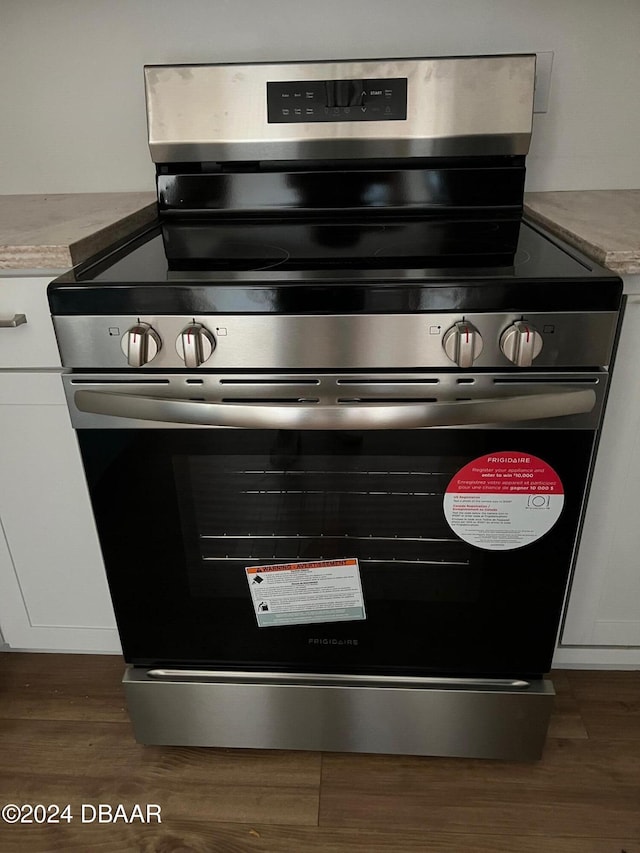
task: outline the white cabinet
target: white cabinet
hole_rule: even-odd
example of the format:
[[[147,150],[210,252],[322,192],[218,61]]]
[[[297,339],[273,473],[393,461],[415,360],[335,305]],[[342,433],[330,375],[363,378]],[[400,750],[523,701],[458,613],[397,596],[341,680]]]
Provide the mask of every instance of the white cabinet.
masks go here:
[[[10,321],[17,315],[23,314],[28,322],[15,327],[0,327],[0,369],[51,368],[60,367],[60,360],[46,296],[46,288],[51,277],[36,276],[14,277],[0,277],[0,322]]]
[[[47,277],[16,278],[0,278],[0,321],[24,312],[28,323],[17,327],[0,328],[0,627],[5,641],[13,648],[80,651],[118,651],[120,647],[77,442],[68,415],[61,380],[57,347],[46,299]]]
[[[554,661],[556,665],[576,664],[640,666],[640,375],[638,353],[640,337],[640,277],[631,277],[624,282],[628,296],[619,346],[577,561],[565,616],[560,645]]]

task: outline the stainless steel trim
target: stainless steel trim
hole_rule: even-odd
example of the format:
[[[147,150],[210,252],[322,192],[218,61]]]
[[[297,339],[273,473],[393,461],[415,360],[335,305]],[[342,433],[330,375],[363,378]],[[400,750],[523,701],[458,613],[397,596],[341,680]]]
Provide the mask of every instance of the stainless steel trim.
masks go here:
[[[64,367],[86,369],[128,369],[127,360],[121,348],[121,335],[140,322],[148,323],[165,343],[149,367],[167,372],[185,367],[173,344],[188,323],[199,323],[215,337],[217,346],[208,361],[193,373],[202,376],[207,370],[256,371],[348,371],[403,370],[407,371],[451,369],[452,364],[443,347],[444,332],[463,318],[462,313],[415,312],[387,314],[242,314],[158,315],[56,316],[54,325]],[[525,321],[542,332],[544,347],[532,365],[536,370],[609,365],[618,321],[617,311],[603,312],[535,312],[524,315]],[[464,322],[476,328],[485,345],[468,371],[513,368],[513,364],[499,349],[499,339],[506,328],[523,319],[523,313],[509,312],[487,313],[465,313]]]
[[[146,671],[148,678],[172,681],[202,681],[207,683],[226,682],[256,684],[265,683],[296,684],[347,684],[355,687],[390,685],[417,688],[452,688],[524,690],[530,687],[530,682],[519,679],[443,677],[412,677],[383,675],[331,674],[235,671],[218,670],[183,670],[155,668]]]
[[[527,154],[531,134],[535,75],[535,55],[507,55],[266,64],[147,66],[145,72],[149,144],[154,162],[325,158],[400,157],[487,154]],[[391,78],[408,78],[407,119],[402,121],[338,122],[271,124],[267,121],[267,82]]]
[[[596,394],[591,388],[502,398],[430,403],[390,404],[376,403],[332,405],[287,404],[283,405],[230,403],[214,403],[143,396],[106,391],[79,390],[74,393],[75,406],[81,411],[96,414],[163,422],[260,429],[341,430],[412,429],[437,426],[463,426],[473,424],[545,419],[591,412],[596,403]]]
[[[234,680],[210,682],[201,680],[165,680],[148,676],[146,669],[128,668],[123,679],[127,703],[137,740],[143,743],[240,748],[314,750],[532,760],[541,757],[555,692],[550,681],[533,681],[524,689],[516,679],[514,687],[429,686],[415,687],[410,683],[341,682],[323,683],[314,679],[297,683],[244,681],[245,672]]]
[[[25,314],[14,314],[13,318],[9,320],[0,320],[0,328],[14,328],[27,323],[27,319]]]

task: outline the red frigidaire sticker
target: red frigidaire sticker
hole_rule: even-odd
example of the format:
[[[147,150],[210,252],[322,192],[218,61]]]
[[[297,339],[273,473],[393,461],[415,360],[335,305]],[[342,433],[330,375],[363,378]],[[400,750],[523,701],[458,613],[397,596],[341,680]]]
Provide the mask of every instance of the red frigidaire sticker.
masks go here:
[[[564,502],[564,488],[556,471],[544,460],[526,453],[514,451],[501,451],[477,458],[466,465],[454,475],[446,490],[444,498],[444,514],[451,528],[463,541],[485,550],[513,550],[532,543],[543,536],[554,526],[561,514]]]

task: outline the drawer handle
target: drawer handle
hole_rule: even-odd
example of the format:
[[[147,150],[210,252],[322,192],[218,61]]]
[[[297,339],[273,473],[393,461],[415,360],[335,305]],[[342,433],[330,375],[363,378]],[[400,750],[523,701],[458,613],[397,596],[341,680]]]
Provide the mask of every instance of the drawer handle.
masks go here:
[[[504,423],[590,413],[598,401],[592,388],[508,397],[486,398],[464,401],[444,401],[432,403],[388,404],[373,403],[358,405],[306,405],[292,404],[278,405],[202,402],[104,391],[86,390],[75,391],[75,406],[82,412],[169,423],[261,429],[295,429],[326,430],[413,429],[431,427]]]
[[[27,319],[25,314],[14,314],[13,318],[8,320],[0,319],[0,328],[13,328],[27,323]]]

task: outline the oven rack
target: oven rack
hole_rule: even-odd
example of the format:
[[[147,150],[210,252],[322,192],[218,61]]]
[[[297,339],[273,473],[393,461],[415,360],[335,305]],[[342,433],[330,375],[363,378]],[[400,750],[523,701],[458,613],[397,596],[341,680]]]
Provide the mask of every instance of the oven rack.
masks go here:
[[[325,534],[313,535],[297,533],[291,535],[273,534],[254,534],[200,533],[199,538],[202,550],[201,556],[202,562],[241,562],[248,565],[257,561],[271,560],[281,563],[317,561],[348,556],[357,558],[361,564],[429,565],[434,566],[468,566],[471,562],[460,554],[448,556],[435,554],[427,556],[422,548],[420,555],[412,556],[418,546],[454,546],[457,550],[466,551],[465,545],[454,537],[387,536],[340,534]],[[274,553],[275,543],[284,546],[284,553]],[[231,553],[234,545],[241,551],[237,554]],[[301,553],[310,548],[315,548],[314,553]],[[242,547],[251,541],[252,547]]]
[[[402,542],[460,542],[455,537],[408,537],[392,536],[358,535],[344,534],[336,535],[320,533],[316,536],[297,533],[288,535],[274,534],[231,534],[223,533],[221,534],[200,534],[200,539],[206,540],[213,539],[218,540],[267,539],[271,540],[278,539],[296,539],[351,540],[360,540],[369,542],[386,541],[397,543]]]

